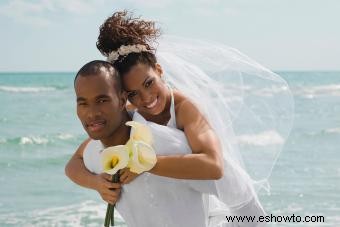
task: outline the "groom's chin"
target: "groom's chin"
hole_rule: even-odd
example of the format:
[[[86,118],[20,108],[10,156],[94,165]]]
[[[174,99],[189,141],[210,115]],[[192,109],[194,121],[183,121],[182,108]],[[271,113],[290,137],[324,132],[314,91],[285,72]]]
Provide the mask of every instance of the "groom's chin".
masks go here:
[[[100,140],[105,137],[105,136],[100,133],[94,133],[86,131],[89,137],[94,140]]]

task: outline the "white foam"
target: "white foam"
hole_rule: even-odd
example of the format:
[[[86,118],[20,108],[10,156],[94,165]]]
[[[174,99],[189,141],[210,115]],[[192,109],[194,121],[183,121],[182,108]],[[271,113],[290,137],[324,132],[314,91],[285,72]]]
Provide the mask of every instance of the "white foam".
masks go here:
[[[340,134],[340,127],[338,128],[334,128],[326,129],[325,131],[326,133],[335,134]]]
[[[57,89],[53,87],[24,87],[6,86],[0,86],[0,91],[12,92],[17,93],[35,93],[40,92],[53,91]]]
[[[278,145],[280,145],[284,143],[284,139],[283,138],[278,132],[273,130],[268,130],[270,131],[265,131],[258,134],[246,134],[238,136],[237,137],[237,142],[243,144],[259,146]]]
[[[0,138],[0,144],[8,142],[7,141],[7,140],[3,138]]]
[[[333,84],[329,85],[324,85],[308,87],[301,87],[297,89],[294,93],[297,95],[304,96],[302,97],[309,98],[313,98],[316,96],[340,96],[340,84]]]
[[[276,94],[281,93],[288,93],[289,88],[286,86],[274,86],[273,84],[273,86],[266,88],[255,90],[254,89],[254,94],[259,96],[270,97],[271,97]]]
[[[48,143],[48,139],[37,136],[32,136],[28,137],[21,137],[20,140],[20,144],[24,145],[27,144],[46,144]]]
[[[102,226],[105,217],[106,207],[105,203],[100,203],[93,201],[86,201],[79,204],[68,205],[68,206],[55,207],[44,209],[35,210],[27,212],[4,214],[0,214],[0,223],[7,224],[11,224],[15,226],[70,226],[74,227],[87,226]],[[120,224],[120,226],[124,226],[122,217],[115,210],[115,220],[117,220],[116,224]]]
[[[62,140],[66,140],[74,138],[75,137],[71,134],[66,133],[64,134],[60,134],[56,137]]]

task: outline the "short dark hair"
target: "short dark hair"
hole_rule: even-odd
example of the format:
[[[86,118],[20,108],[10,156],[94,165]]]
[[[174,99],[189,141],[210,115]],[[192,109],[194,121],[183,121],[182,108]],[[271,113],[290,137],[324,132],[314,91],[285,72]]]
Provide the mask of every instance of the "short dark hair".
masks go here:
[[[74,86],[79,75],[84,77],[87,76],[92,76],[99,75],[103,73],[108,73],[112,78],[113,79],[115,88],[117,92],[120,92],[122,89],[121,81],[117,71],[112,64],[106,61],[100,60],[94,60],[85,64],[77,73],[74,79]]]

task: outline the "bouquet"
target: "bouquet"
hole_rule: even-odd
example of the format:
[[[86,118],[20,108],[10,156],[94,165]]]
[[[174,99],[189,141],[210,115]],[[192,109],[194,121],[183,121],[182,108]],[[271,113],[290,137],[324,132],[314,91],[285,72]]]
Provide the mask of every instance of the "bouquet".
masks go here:
[[[146,125],[133,121],[129,121],[125,124],[132,127],[129,141],[124,145],[120,145],[107,148],[103,150],[101,154],[103,169],[104,172],[112,175],[112,182],[117,183],[119,182],[119,170],[128,167],[130,171],[135,173],[140,174],[153,168],[157,161],[156,155],[152,146],[152,135],[150,129]],[[112,226],[114,225],[114,205],[108,203],[104,224],[105,227]]]

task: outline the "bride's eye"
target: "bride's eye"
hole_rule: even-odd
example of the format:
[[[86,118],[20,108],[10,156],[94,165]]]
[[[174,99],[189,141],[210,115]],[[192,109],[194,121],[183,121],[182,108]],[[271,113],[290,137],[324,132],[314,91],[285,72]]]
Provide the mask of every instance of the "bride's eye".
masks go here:
[[[151,86],[153,84],[154,80],[152,79],[148,80],[145,84],[146,89],[147,88]]]
[[[133,99],[137,94],[137,92],[135,91],[131,91],[133,92],[128,92],[127,96],[129,100],[130,99]]]

